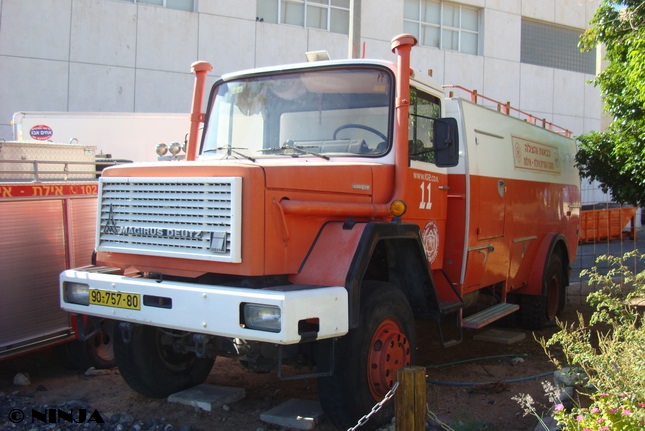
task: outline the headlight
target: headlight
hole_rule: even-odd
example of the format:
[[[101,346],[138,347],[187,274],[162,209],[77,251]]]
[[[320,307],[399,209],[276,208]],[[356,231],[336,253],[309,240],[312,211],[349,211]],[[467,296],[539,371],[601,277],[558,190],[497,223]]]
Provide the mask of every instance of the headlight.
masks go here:
[[[280,308],[276,306],[257,304],[251,304],[247,303],[243,305],[243,322],[246,327],[250,329],[272,332],[280,332],[281,328],[281,312]]]
[[[64,301],[68,303],[72,303],[82,305],[89,305],[89,286],[85,284],[69,282],[64,282],[63,287],[63,293]]]
[[[164,143],[160,143],[156,145],[156,153],[160,156],[164,156],[168,151],[168,146]]]
[[[182,145],[178,142],[172,142],[169,147],[169,151],[172,155],[176,155],[180,153],[182,149]]]

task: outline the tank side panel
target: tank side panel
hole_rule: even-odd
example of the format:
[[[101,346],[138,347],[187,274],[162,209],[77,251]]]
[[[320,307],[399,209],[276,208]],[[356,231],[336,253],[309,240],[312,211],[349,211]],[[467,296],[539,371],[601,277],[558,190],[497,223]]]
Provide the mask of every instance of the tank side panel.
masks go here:
[[[54,336],[70,331],[69,314],[59,309],[58,276],[66,267],[63,220],[62,199],[51,200],[32,200],[0,201],[0,238],[2,238],[0,256],[0,288],[2,299],[0,303],[0,354],[14,345]]]
[[[467,145],[468,163],[467,170],[468,176],[466,188],[470,191],[468,205],[466,270],[463,285],[464,291],[473,290],[503,281],[511,289],[522,287],[527,281],[527,276],[533,261],[537,258],[534,250],[550,232],[562,233],[567,240],[571,261],[575,256],[579,220],[580,184],[578,172],[574,165],[576,148],[573,140],[507,115],[461,100],[451,100],[447,103],[458,105],[453,111],[463,113],[463,128],[460,132]]]

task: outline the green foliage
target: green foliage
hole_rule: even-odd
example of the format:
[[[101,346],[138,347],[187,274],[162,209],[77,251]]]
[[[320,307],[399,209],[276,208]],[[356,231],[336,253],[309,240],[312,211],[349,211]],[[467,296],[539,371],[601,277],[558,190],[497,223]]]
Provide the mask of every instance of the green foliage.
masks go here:
[[[576,160],[582,176],[601,182],[603,190],[611,192],[613,198],[616,202],[645,205],[645,112],[645,3],[641,0],[603,0],[590,23],[590,27],[581,37],[581,48],[590,50],[601,44],[606,48],[604,60],[608,61],[607,67],[591,82],[600,87],[606,110],[614,120],[606,131],[589,133],[579,137],[580,147]]]
[[[632,260],[645,261],[645,256],[635,252],[626,253],[623,257],[603,256],[598,259],[610,262],[611,270],[605,275],[599,274],[596,266],[582,275],[589,275],[590,285],[597,289],[586,298],[594,309],[588,324],[580,313],[577,322],[569,324],[559,322],[560,331],[543,344],[546,350],[555,346],[561,348],[568,365],[581,369],[586,377],[584,387],[578,389],[579,396],[573,409],[566,409],[562,403],[555,404],[554,417],[565,430],[611,431],[616,430],[639,430],[645,428],[645,328],[640,310],[633,305],[634,301],[642,301],[645,297],[645,271],[634,275],[625,262]]]

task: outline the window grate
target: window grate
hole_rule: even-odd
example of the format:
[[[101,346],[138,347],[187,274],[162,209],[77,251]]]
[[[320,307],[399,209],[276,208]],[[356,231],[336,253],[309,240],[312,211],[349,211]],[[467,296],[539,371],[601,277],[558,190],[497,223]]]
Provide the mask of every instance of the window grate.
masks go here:
[[[596,60],[595,52],[581,52],[578,44],[582,31],[577,29],[569,28],[523,18],[521,33],[521,62],[541,66],[589,74],[595,74]]]

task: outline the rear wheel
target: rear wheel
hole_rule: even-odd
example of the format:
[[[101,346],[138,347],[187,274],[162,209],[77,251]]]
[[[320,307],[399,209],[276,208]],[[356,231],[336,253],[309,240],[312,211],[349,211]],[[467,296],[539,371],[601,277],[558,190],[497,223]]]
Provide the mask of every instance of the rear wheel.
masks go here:
[[[136,391],[146,396],[157,398],[164,398],[171,394],[199,384],[203,383],[211,371],[215,359],[207,358],[198,358],[194,353],[180,353],[173,350],[169,343],[161,341],[165,338],[180,337],[187,334],[142,325],[132,327],[129,342],[124,342],[123,337],[116,331],[114,339],[114,351],[117,365],[121,374],[126,382]]]
[[[317,379],[320,401],[326,415],[337,427],[345,429],[354,426],[361,417],[372,410],[375,404],[383,399],[395,383],[397,369],[413,364],[416,342],[415,326],[412,310],[403,292],[392,284],[379,282],[364,282],[361,293],[360,326],[337,341],[334,362],[334,376]],[[393,405],[389,402],[364,425],[366,430],[382,424],[393,416]]]
[[[546,268],[543,280],[543,294],[538,296],[524,295],[521,301],[521,317],[523,326],[528,329],[542,329],[555,324],[556,316],[564,307],[566,291],[564,267],[561,258],[557,253],[553,253]]]

